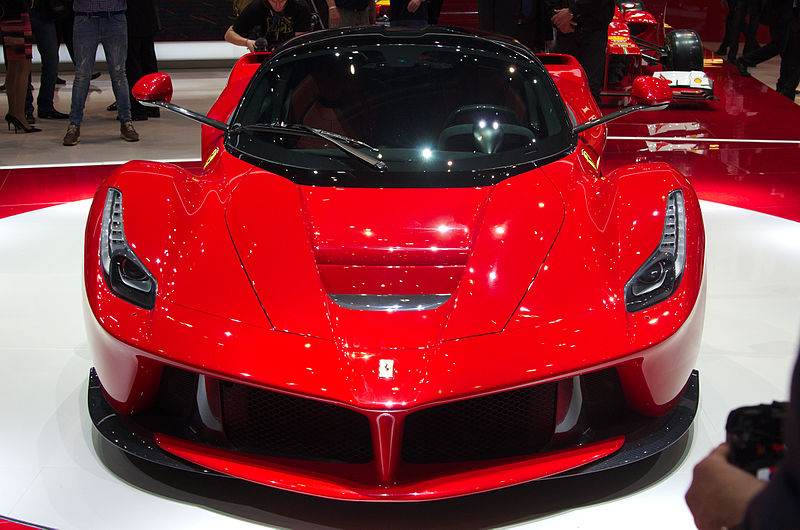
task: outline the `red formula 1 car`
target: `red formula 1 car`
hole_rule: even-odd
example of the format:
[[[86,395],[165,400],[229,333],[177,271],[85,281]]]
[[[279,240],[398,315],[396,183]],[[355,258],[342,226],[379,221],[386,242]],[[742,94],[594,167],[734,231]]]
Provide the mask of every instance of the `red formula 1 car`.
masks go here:
[[[665,35],[662,16],[655,16],[647,11],[640,0],[617,0],[614,18],[609,26],[605,76],[602,95],[607,98],[617,98],[629,95],[633,80],[640,75],[651,75],[667,80],[672,88],[675,100],[704,100],[715,99],[713,92],[713,81],[703,71],[703,47],[699,37],[694,30],[674,30]]]
[[[643,76],[632,89],[639,104],[602,117],[575,60],[550,55],[547,67],[517,42],[441,28],[392,30],[374,27],[317,32],[296,38],[272,54],[248,54],[237,63],[221,96],[206,117],[170,103],[172,86],[166,73],[147,76],[133,89],[138,99],[202,121],[204,170],[198,176],[170,164],[135,161],[122,166],[97,189],[86,229],[85,277],[87,327],[96,366],[90,372],[89,409],[95,428],[114,444],[136,456],[177,468],[224,474],[283,489],[336,499],[405,501],[445,498],[504,487],[562,473],[596,472],[652,456],[680,438],[692,422],[698,401],[697,355],[704,311],[704,230],[697,198],[687,179],[666,164],[630,165],[605,174],[597,168],[606,135],[604,122],[634,110],[666,107],[672,94],[665,82]]]

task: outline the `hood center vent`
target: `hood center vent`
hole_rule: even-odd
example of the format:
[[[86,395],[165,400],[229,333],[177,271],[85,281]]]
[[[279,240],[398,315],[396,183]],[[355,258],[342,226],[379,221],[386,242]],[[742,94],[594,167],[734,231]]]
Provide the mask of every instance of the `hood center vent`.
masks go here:
[[[420,311],[436,309],[442,305],[450,298],[450,294],[399,295],[348,294],[329,294],[328,296],[338,305],[347,309],[367,311]]]

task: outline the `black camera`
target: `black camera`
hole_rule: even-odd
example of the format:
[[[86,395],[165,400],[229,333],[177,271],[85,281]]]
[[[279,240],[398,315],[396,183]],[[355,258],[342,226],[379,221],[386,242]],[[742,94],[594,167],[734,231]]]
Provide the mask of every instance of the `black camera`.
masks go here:
[[[254,42],[254,52],[266,52],[270,51],[269,48],[269,44],[266,38],[262,37],[258,37]]]
[[[726,424],[727,441],[731,448],[729,460],[732,464],[763,479],[769,479],[772,473],[782,460],[785,449],[783,434],[783,425],[788,409],[788,403],[773,401],[773,403],[738,408],[729,413]]]

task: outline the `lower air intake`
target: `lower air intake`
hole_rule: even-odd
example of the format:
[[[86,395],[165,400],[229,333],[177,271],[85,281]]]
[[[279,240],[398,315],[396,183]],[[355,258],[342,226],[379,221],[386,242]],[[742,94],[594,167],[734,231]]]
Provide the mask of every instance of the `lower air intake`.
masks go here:
[[[410,414],[405,421],[402,456],[405,462],[422,464],[429,463],[466,461],[518,456],[536,452],[549,442],[554,431],[556,384],[550,383],[432,407]]]
[[[224,381],[221,385],[224,429],[228,441],[240,451],[271,456],[307,460],[352,463],[366,463],[372,461],[372,446],[369,422],[365,416],[352,410],[329,404]]]

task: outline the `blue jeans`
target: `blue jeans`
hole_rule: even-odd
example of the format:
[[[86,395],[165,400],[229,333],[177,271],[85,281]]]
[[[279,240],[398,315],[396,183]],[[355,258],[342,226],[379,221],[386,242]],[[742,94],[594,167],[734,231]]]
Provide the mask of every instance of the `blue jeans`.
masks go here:
[[[99,44],[103,45],[118,111],[118,119],[123,123],[131,120],[129,92],[125,68],[127,53],[127,22],[124,14],[104,16],[94,16],[76,15],[74,20],[73,35],[75,74],[72,91],[72,99],[69,123],[80,126],[89,89],[91,75],[94,70],[96,50]]]

